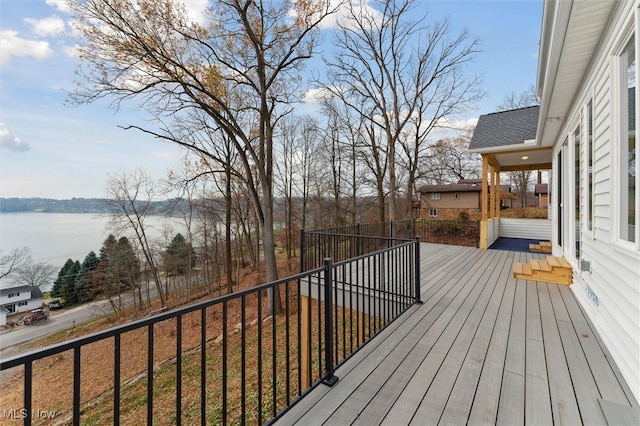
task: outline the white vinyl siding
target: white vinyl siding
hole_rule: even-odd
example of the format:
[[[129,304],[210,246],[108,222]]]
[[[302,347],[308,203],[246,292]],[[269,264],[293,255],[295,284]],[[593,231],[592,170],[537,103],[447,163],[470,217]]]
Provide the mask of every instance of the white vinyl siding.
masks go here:
[[[564,130],[555,142],[554,153],[558,152],[568,135],[574,131],[581,113],[591,100],[593,107],[593,213],[592,232],[583,233],[580,257],[591,264],[590,271],[581,271],[574,267],[574,283],[571,288],[608,348],[636,397],[640,398],[640,310],[640,252],[637,245],[619,239],[620,223],[619,201],[620,197],[620,160],[617,145],[620,141],[620,107],[618,103],[620,95],[613,92],[621,80],[615,75],[620,69],[616,62],[633,29],[630,17],[634,17],[639,3],[635,1],[618,3],[604,38],[595,54],[586,76],[575,76],[584,82],[572,102],[573,108],[568,112]],[[586,204],[585,196],[588,183],[584,181],[588,173],[583,143],[581,180],[582,184],[582,207]],[[567,203],[576,195],[570,191],[563,194],[566,209]],[[562,161],[566,167],[573,163],[566,156]],[[597,296],[598,303],[588,296],[590,291]],[[636,16],[634,25],[636,33],[640,30]],[[587,221],[583,212],[583,231]]]
[[[533,239],[543,241],[547,241],[551,240],[551,233],[552,227],[551,220],[547,219],[528,219],[506,218],[500,218],[500,237],[511,238],[518,238]]]

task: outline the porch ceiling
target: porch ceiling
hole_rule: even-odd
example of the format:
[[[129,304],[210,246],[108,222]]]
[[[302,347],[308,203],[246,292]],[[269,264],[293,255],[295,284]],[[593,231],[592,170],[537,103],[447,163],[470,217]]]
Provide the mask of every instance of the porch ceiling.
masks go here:
[[[551,147],[546,147],[528,146],[521,144],[520,146],[510,148],[512,149],[483,153],[488,157],[490,166],[498,167],[500,171],[539,170],[546,170],[551,169],[552,163],[552,152]]]
[[[592,59],[610,19],[611,14],[618,2],[614,0],[599,0],[595,1],[573,1],[545,2],[538,69],[537,86],[538,96],[541,100],[541,107],[536,139],[539,146],[552,146],[558,138],[568,117],[575,96],[583,82],[584,77],[592,63]]]

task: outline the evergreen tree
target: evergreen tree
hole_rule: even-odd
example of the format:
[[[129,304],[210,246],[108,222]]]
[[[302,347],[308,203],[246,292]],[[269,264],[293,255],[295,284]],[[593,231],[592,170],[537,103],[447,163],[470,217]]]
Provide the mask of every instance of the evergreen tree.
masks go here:
[[[91,278],[92,278],[89,293],[89,298],[94,298],[98,295],[108,293],[113,282],[113,273],[111,263],[116,252],[117,240],[111,233],[103,243],[99,251],[98,263],[93,271]]]
[[[99,261],[108,261],[110,256],[115,252],[117,244],[116,238],[111,234],[105,239],[100,250]]]
[[[76,284],[79,279],[80,272],[81,266],[80,262],[76,260],[68,270],[63,278],[63,282],[61,292],[66,304],[71,305],[78,303],[79,300],[76,293]]]
[[[51,294],[52,297],[62,297],[62,289],[64,285],[64,281],[66,276],[67,276],[68,272],[72,267],[74,263],[73,259],[68,259],[60,270],[55,281],[54,282]]]
[[[192,244],[187,242],[181,233],[177,233],[174,237],[168,247],[164,256],[165,270],[169,275],[180,275],[185,273],[190,262],[192,267],[194,265],[195,259],[191,245]]]
[[[140,276],[140,268],[139,261],[133,248],[133,247],[127,237],[121,237],[118,241],[116,247],[116,263],[114,266],[118,273],[118,278],[121,288],[130,288],[136,284]]]
[[[97,268],[99,261],[98,257],[93,250],[87,254],[87,255],[82,263],[75,291],[77,299],[81,302],[92,299],[93,292],[92,288],[94,284],[93,275],[94,270]]]

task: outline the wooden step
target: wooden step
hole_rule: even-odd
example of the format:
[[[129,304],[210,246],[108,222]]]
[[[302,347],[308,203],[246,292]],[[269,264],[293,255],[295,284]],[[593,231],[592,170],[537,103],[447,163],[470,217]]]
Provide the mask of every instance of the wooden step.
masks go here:
[[[530,244],[528,249],[532,252],[543,253],[552,253],[552,247],[551,242],[546,241],[542,241],[537,244]]]
[[[544,260],[534,259],[533,258],[530,262],[532,271],[537,271],[550,272],[553,270],[552,269],[548,262]]]
[[[559,269],[566,269],[570,271],[573,270],[571,266],[563,257],[547,256],[546,261],[554,270]]]
[[[562,257],[547,256],[546,259],[533,259],[528,263],[514,263],[513,274],[514,278],[542,282],[570,285],[572,282],[572,272],[571,265]]]
[[[532,272],[531,269],[531,265],[526,263],[519,263],[519,262],[514,264],[514,277],[519,278],[523,276],[531,276]],[[520,275],[518,276],[515,275]]]

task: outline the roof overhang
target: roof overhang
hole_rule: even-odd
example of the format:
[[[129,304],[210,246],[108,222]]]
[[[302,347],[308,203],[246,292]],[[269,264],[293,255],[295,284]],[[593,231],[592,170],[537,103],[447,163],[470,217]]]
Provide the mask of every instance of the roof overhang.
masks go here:
[[[544,1],[537,79],[537,93],[541,107],[537,130],[537,145],[551,147],[557,140],[573,104],[576,95],[584,83],[585,76],[617,4],[616,0],[564,0],[560,1]]]
[[[551,147],[541,147],[537,145],[536,140],[528,140],[521,143],[496,147],[489,147],[474,149],[470,149],[469,152],[480,154],[487,157],[491,166],[496,167],[501,171],[542,170],[551,169],[552,157]]]
[[[487,157],[490,165],[499,169],[499,171],[504,172],[530,170],[547,170],[552,168],[552,152],[551,147],[541,147],[533,145],[519,144],[520,145],[505,146],[498,150],[491,150],[485,149],[481,154]]]

